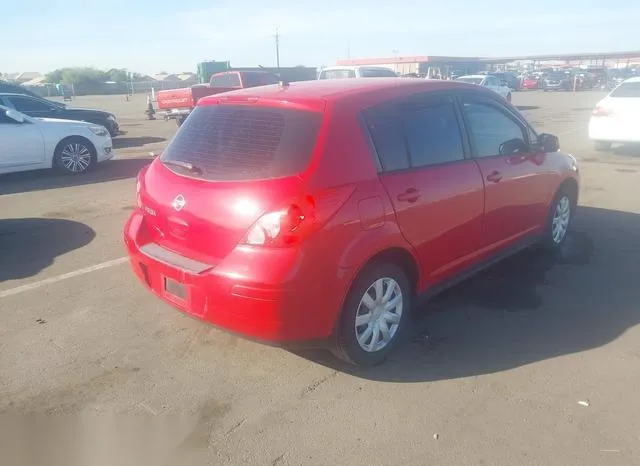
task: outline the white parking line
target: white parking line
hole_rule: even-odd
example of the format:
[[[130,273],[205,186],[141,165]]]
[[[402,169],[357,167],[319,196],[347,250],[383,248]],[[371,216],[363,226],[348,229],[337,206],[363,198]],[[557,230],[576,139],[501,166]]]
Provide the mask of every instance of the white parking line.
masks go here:
[[[120,257],[122,258],[115,259],[77,270],[31,283],[6,290],[0,291],[0,299],[36,289],[43,286],[59,282],[64,280],[107,268],[119,265],[128,261],[128,257]]]

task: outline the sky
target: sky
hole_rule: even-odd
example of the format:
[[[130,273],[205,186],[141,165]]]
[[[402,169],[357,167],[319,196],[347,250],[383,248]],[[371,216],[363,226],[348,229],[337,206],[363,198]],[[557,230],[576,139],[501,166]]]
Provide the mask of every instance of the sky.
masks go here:
[[[197,62],[208,60],[230,61],[235,66],[276,66],[275,35],[277,27],[280,35],[280,66],[311,66],[332,65],[341,58],[424,55],[487,56],[639,50],[637,29],[640,18],[640,3],[636,0],[572,0],[498,1],[456,0],[452,1],[374,0],[283,0],[270,2],[263,0],[189,0],[185,1],[115,0],[92,2],[69,0],[59,2],[33,0],[3,2],[3,44],[0,48],[0,73],[31,71],[47,72],[60,67],[89,66],[102,69],[121,68],[142,73],[195,71]]]

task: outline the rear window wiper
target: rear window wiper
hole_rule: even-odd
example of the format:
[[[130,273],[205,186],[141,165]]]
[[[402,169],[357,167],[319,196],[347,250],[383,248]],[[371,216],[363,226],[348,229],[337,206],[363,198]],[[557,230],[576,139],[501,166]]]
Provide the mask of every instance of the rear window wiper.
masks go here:
[[[171,165],[179,167],[186,169],[189,173],[201,175],[203,173],[201,168],[189,162],[177,160],[163,160],[162,162],[167,165]]]

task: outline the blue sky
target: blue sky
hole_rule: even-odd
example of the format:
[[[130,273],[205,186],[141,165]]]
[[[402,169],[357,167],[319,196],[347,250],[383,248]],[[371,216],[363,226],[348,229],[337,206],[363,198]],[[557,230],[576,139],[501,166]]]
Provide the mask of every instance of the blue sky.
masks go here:
[[[640,3],[635,0],[571,0],[487,1],[469,0],[445,1],[377,0],[268,1],[260,0],[221,1],[209,0],[167,1],[164,7],[159,0],[115,0],[92,2],[69,0],[59,1],[7,1],[1,8],[3,20],[3,45],[0,49],[0,72],[35,71],[45,72],[64,66],[120,67],[144,73],[194,71],[197,62],[210,59],[229,60],[236,66],[275,65],[274,28],[280,31],[281,66],[332,65],[339,58],[346,58],[350,47],[351,57],[392,56],[395,49],[399,55],[468,55],[499,56],[504,55],[627,50],[640,49],[637,39]]]

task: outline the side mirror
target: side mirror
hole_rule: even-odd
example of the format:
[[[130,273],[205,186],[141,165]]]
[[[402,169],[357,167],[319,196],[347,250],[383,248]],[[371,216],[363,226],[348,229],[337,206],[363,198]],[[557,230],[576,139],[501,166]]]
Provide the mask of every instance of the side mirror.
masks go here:
[[[18,123],[24,123],[25,119],[23,114],[16,110],[10,109],[5,113],[7,117],[13,120]]]
[[[559,151],[560,148],[559,143],[559,139],[555,136],[551,134],[545,133],[540,133],[538,139],[538,144],[542,151],[546,153],[551,153]]]

